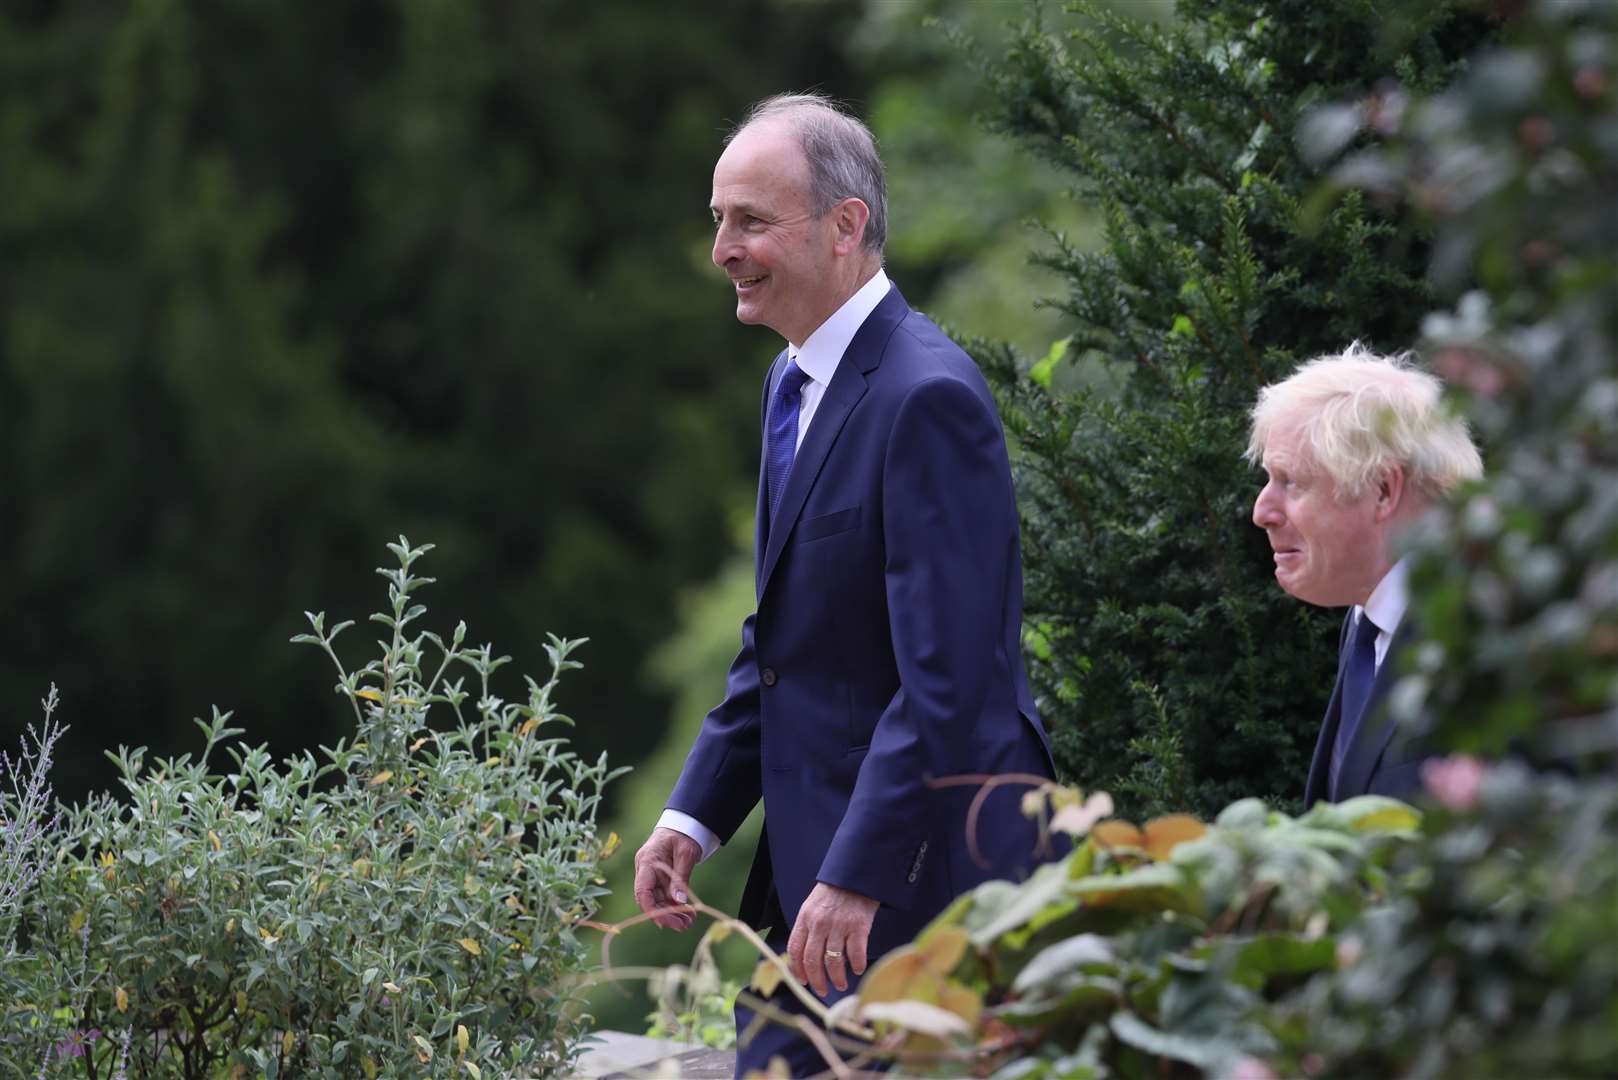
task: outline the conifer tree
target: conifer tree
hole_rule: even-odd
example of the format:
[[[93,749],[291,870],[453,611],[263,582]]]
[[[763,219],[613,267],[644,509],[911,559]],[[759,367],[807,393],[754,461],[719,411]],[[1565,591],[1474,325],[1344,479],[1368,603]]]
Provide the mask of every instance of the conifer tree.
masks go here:
[[[1405,211],[1353,192],[1327,207],[1310,198],[1320,180],[1302,143],[1334,134],[1298,122],[1327,101],[1355,100],[1368,120],[1365,139],[1398,110],[1403,93],[1437,90],[1454,80],[1465,57],[1494,32],[1490,21],[1450,3],[1426,5],[1390,25],[1369,1],[1184,0],[1172,25],[1143,24],[1080,0],[1078,28],[1061,41],[1034,20],[988,70],[999,106],[991,121],[1072,173],[1075,195],[1105,222],[1100,249],[1087,250],[1059,235],[1041,261],[1061,277],[1072,330],[1040,363],[1025,365],[1008,348],[979,342],[972,347],[997,389],[1019,472],[1031,672],[1065,780],[1111,791],[1129,813],[1185,808],[1210,813],[1240,795],[1297,800],[1333,676],[1338,613],[1308,607],[1279,590],[1265,537],[1249,520],[1259,476],[1241,459],[1250,407],[1260,387],[1286,376],[1299,362],[1360,340],[1383,352],[1409,348],[1432,301],[1425,276],[1427,245]]]

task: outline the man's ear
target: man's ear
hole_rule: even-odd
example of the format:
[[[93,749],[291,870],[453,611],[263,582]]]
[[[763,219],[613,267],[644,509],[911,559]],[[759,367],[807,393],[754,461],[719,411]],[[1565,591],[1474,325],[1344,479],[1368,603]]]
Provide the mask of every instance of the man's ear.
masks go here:
[[[863,242],[864,232],[870,216],[869,208],[862,200],[849,196],[832,209],[834,229],[834,251],[841,256],[852,254],[859,249]]]
[[[1391,519],[1406,502],[1406,475],[1403,466],[1395,463],[1386,469],[1376,478],[1376,495],[1375,520],[1379,522]]]

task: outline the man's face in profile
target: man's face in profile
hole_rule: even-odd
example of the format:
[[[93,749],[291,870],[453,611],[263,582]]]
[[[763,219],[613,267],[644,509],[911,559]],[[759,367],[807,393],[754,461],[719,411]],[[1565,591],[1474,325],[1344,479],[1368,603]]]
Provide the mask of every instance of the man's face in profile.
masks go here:
[[[1385,571],[1384,530],[1376,519],[1377,489],[1372,483],[1358,497],[1342,497],[1333,479],[1317,466],[1297,424],[1278,426],[1265,443],[1262,464],[1269,477],[1254,503],[1253,523],[1266,531],[1272,548],[1276,580],[1287,593],[1307,603],[1330,607],[1362,604],[1369,596]]]
[[[808,168],[795,133],[782,122],[763,121],[743,129],[726,149],[715,168],[711,206],[716,230],[712,260],[730,276],[737,297],[737,317],[742,323],[766,325],[797,346],[836,308],[831,215],[815,216],[808,188]]]

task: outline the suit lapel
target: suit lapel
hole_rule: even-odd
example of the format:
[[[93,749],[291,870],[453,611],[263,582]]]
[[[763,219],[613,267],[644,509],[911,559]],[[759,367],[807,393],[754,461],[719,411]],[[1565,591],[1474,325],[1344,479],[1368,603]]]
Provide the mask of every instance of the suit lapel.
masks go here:
[[[1319,735],[1306,784],[1305,809],[1320,799],[1335,801],[1338,793],[1330,786],[1330,768],[1331,756],[1341,718],[1341,707],[1346,661],[1344,648],[1351,619],[1351,611],[1340,632],[1339,649],[1339,661],[1335,682]]]
[[[803,507],[805,501],[847,419],[867,390],[866,375],[877,367],[889,336],[910,310],[896,287],[892,287],[853,336],[823,397],[795,457],[775,520],[766,526],[767,539],[757,581],[757,596],[762,600],[768,582]],[[768,515],[761,500],[759,514]]]

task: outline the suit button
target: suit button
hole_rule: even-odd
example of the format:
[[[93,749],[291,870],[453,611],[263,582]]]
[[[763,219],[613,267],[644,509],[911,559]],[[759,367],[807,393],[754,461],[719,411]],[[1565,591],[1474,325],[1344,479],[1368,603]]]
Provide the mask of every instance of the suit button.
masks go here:
[[[777,681],[777,676],[775,672],[772,668],[766,667],[761,671],[761,680],[764,686],[769,687],[773,687]]]

